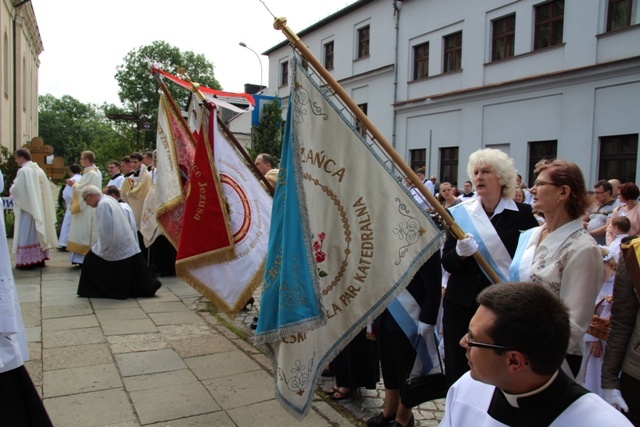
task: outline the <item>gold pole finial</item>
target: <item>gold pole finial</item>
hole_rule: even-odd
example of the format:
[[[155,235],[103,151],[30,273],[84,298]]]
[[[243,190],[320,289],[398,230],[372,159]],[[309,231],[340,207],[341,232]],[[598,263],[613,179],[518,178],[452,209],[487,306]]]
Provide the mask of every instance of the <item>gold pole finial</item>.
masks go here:
[[[311,52],[295,33],[287,26],[285,18],[276,18],[274,22],[274,28],[283,32],[292,45],[327,84],[356,118],[358,122],[362,123],[382,150],[384,150],[397,167],[405,174],[449,227],[449,231],[458,239],[465,239],[465,234],[447,211],[442,206],[406,162],[387,140],[361,109],[329,72]],[[473,256],[484,271],[489,275],[492,282],[497,283],[501,281],[497,274],[480,253],[476,252]]]
[[[294,45],[300,41],[300,39],[297,34],[288,27],[286,18],[282,17],[278,18],[275,18],[273,26],[274,26],[274,29],[282,31],[289,41],[294,44]]]

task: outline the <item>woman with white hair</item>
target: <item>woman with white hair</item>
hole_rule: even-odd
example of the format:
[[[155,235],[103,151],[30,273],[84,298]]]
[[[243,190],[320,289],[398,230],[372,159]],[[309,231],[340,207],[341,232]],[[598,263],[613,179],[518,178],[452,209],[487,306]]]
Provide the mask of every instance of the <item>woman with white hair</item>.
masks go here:
[[[443,301],[443,327],[447,383],[451,385],[469,369],[466,352],[459,344],[460,338],[467,333],[469,323],[478,307],[476,298],[480,292],[492,283],[472,256],[478,250],[504,282],[509,276],[509,266],[516,249],[520,232],[539,225],[533,216],[531,206],[513,201],[516,184],[516,173],[512,159],[498,149],[481,149],[471,154],[468,161],[467,172],[476,190],[477,198],[465,201],[451,208],[451,214],[460,227],[466,232],[466,238],[458,240],[450,234],[443,248],[442,263],[444,268],[450,275]]]

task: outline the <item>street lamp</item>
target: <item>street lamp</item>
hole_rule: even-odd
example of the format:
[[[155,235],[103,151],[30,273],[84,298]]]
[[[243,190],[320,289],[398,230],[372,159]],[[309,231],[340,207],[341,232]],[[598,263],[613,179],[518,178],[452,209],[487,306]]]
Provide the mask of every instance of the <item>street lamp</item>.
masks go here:
[[[244,42],[240,42],[239,45],[251,51],[255,54],[259,61],[260,65],[260,76],[261,74],[260,81],[260,92],[262,91],[263,87],[262,83],[263,81],[263,72],[262,63],[260,57],[257,52],[247,46]]]

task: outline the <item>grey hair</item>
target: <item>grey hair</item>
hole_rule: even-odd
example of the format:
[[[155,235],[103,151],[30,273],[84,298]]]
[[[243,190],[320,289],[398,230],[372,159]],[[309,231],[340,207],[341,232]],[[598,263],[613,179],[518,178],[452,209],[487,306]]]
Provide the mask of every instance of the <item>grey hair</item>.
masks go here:
[[[467,172],[473,183],[474,177],[474,170],[481,166],[486,165],[490,166],[496,174],[502,189],[502,198],[512,199],[514,197],[516,184],[516,172],[513,159],[501,150],[489,148],[485,148],[476,151],[469,156]]]
[[[84,199],[85,198],[89,195],[102,195],[102,191],[97,187],[93,185],[87,185],[86,187],[82,189],[81,193],[81,197]]]

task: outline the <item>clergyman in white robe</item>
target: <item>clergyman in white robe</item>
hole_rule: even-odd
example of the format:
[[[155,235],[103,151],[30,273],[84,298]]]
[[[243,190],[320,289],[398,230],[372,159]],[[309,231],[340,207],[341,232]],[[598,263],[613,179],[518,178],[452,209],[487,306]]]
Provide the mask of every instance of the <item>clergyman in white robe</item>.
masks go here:
[[[21,166],[10,190],[14,205],[15,221],[13,249],[16,254],[16,267],[21,268],[44,267],[44,261],[49,259],[49,249],[57,247],[57,239],[55,227],[56,217],[52,194],[48,179],[43,170],[34,162],[22,156],[27,155],[30,159],[30,154],[26,149],[21,149],[16,152],[16,162]]]
[[[66,208],[65,214],[63,220],[60,231],[58,242],[58,246],[61,248],[66,248],[67,243],[70,229],[72,216],[71,209],[74,187],[69,185],[65,185],[62,193],[62,197],[64,201]],[[81,177],[83,176],[79,173],[75,173],[70,179],[76,183],[80,182]]]

